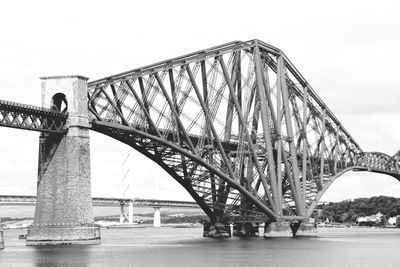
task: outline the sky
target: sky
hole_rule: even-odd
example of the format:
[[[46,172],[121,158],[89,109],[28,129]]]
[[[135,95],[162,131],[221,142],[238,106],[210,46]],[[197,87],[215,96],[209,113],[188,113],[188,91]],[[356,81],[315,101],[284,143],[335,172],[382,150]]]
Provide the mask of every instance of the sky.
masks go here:
[[[234,40],[244,41],[256,38],[282,49],[358,143],[364,151],[378,151],[393,155],[400,147],[400,74],[400,17],[398,13],[400,5],[399,1],[270,1],[242,0],[220,1],[213,0],[191,1],[185,0],[115,1],[24,1],[14,0],[0,3],[0,99],[40,106],[40,76],[83,74],[93,80]],[[130,148],[101,134],[91,132],[92,196],[122,197],[123,162],[129,153],[132,193],[136,197],[166,199],[190,200],[190,196],[167,174],[159,167]],[[39,133],[2,127],[0,131],[0,194],[18,194],[35,195],[36,189]],[[322,200],[333,201],[378,195],[384,195],[400,197],[400,183],[390,176],[368,173],[347,173],[338,179],[325,194]]]

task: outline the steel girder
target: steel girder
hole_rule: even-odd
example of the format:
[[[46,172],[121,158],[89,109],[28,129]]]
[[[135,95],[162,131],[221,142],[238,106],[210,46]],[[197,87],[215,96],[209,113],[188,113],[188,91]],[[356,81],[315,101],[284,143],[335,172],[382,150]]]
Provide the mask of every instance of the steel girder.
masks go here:
[[[0,126],[30,130],[43,132],[60,133],[66,132],[64,128],[68,114],[64,113],[57,112],[49,109],[7,101],[0,100]]]
[[[132,202],[134,206],[138,206],[153,207],[155,206],[160,207],[165,207],[188,208],[200,208],[196,202],[186,201],[161,200],[157,199],[143,199],[139,198],[135,199],[119,198],[109,198],[93,197],[92,199],[93,205],[105,207],[110,206],[117,206],[121,204],[128,204]],[[32,204],[33,206],[36,202],[36,196],[16,195],[0,195],[0,205],[27,205]]]
[[[364,153],[359,146],[282,51],[258,40],[244,42],[233,42],[101,79],[89,83],[89,108],[93,121],[93,129],[108,135],[130,145],[156,162],[184,186],[210,217],[214,220],[264,220],[267,215],[270,220],[277,220],[309,217],[316,202],[336,177],[349,170],[366,170],[385,173],[398,177],[398,161],[385,155],[377,153]]]

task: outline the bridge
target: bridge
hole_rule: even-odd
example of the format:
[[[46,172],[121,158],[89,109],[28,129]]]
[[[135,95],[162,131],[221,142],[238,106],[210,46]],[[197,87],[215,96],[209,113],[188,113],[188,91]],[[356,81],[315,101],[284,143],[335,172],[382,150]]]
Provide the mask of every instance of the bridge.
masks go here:
[[[133,224],[133,207],[150,207],[154,208],[153,227],[160,227],[161,225],[160,208],[199,208],[198,203],[191,201],[161,200],[157,199],[147,199],[137,198],[133,199],[125,198],[115,198],[93,197],[92,202],[93,206],[104,207],[120,207],[120,223],[125,223]],[[0,195],[0,206],[32,206],[36,205],[36,196],[16,195]],[[128,210],[125,212],[125,206],[128,206]]]
[[[132,203],[133,206],[144,207],[162,207],[185,208],[200,208],[196,202],[188,201],[165,200],[153,199],[147,199],[137,198],[133,199],[125,198],[113,198],[93,197],[92,200],[93,206],[105,207],[109,207],[125,205]],[[16,195],[0,195],[0,206],[12,206],[16,205],[29,206],[34,206],[36,203],[36,196]]]
[[[91,224],[93,220],[90,187],[90,161],[89,130],[96,131],[127,144],[159,165],[188,192],[210,218],[204,229],[204,236],[220,237],[229,236],[228,223],[238,224],[244,234],[253,235],[258,223],[265,222],[265,236],[315,235],[315,228],[309,220],[321,196],[337,178],[349,171],[366,171],[386,174],[400,180],[399,152],[392,156],[377,152],[365,152],[323,101],[282,50],[258,40],[235,41],[93,81],[81,76],[42,77],[42,108],[4,101],[0,101],[0,126],[10,127],[41,132],[39,159],[38,192],[34,222],[28,233],[27,245],[58,244],[71,240],[75,243],[100,243],[100,232]],[[61,229],[59,223],[70,225]],[[83,234],[87,238],[73,239]]]

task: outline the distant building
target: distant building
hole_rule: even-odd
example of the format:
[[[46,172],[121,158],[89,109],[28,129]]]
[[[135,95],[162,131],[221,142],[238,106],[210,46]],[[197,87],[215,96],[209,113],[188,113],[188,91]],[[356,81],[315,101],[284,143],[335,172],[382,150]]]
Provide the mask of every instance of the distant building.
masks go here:
[[[382,213],[378,212],[377,214],[369,216],[361,217],[357,218],[357,220],[356,221],[359,226],[373,226],[381,224],[383,215]]]

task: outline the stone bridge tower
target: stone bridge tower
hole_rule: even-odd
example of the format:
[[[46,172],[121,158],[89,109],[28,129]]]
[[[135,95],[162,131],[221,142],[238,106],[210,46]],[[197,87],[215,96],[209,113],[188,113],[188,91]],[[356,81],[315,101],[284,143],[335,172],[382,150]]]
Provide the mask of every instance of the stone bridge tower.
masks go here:
[[[89,128],[89,118],[87,106],[87,78],[79,76],[58,76],[42,78],[42,106],[63,112],[69,112],[64,134],[41,133],[39,144],[39,160],[37,188],[37,200],[33,224],[28,230],[27,245],[89,244],[100,244],[100,228],[93,224],[90,165]]]

